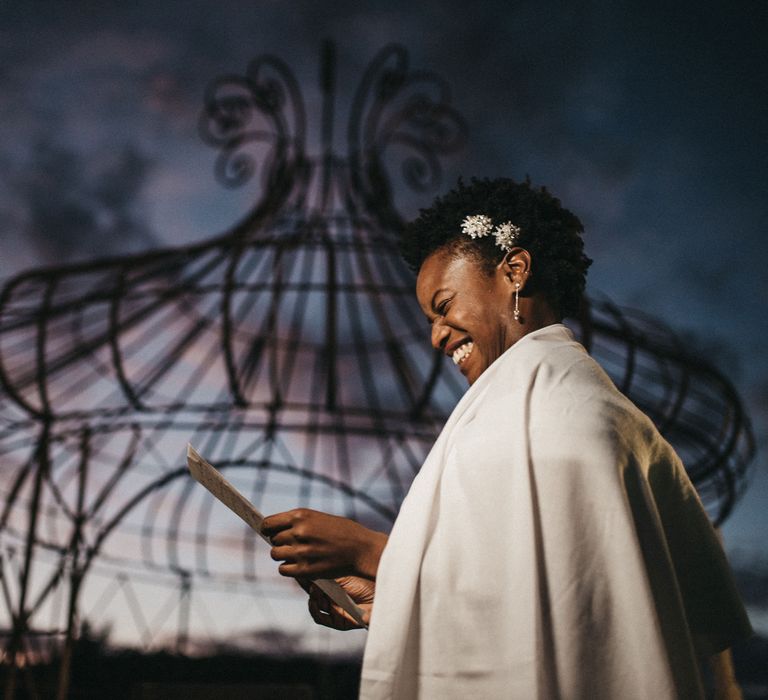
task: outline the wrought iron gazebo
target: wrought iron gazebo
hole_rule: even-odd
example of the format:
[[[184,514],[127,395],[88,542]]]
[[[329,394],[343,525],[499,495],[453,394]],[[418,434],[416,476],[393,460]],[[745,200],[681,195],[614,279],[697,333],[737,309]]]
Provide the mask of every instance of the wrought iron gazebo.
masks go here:
[[[467,133],[445,83],[433,74],[411,70],[403,48],[388,46],[370,63],[351,103],[344,158],[334,153],[334,66],[332,45],[324,48],[321,75],[323,102],[319,154],[308,155],[305,111],[299,86],[284,63],[268,55],[253,60],[244,74],[217,79],[208,89],[199,127],[204,140],[217,149],[216,176],[229,187],[258,182],[259,195],[249,214],[229,231],[203,244],[75,265],[37,269],[9,280],[0,297],[0,442],[2,506],[0,544],[6,664],[21,665],[61,649],[63,694],[68,684],[66,660],[81,620],[130,620],[139,643],[193,649],[202,637],[217,638],[215,617],[239,595],[252,608],[233,619],[226,636],[281,624],[284,608],[300,598],[275,573],[259,542],[188,477],[182,456],[189,440],[261,509],[271,512],[302,505],[348,515],[386,530],[434,438],[463,389],[463,380],[427,343],[427,329],[413,296],[413,277],[398,256],[395,238],[403,222],[394,202],[402,186],[430,192],[440,180],[440,158],[461,148]],[[608,301],[591,299],[583,316],[568,322],[624,392],[649,414],[680,453],[714,520],[722,523],[737,500],[754,449],[749,424],[731,383],[707,363],[691,356],[670,331],[651,319],[616,308]],[[142,587],[159,585],[169,594],[148,595]]]

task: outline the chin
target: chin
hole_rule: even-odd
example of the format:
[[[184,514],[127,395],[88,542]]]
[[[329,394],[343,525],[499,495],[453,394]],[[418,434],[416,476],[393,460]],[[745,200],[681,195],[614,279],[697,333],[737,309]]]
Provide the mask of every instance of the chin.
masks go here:
[[[475,382],[482,373],[482,371],[476,373],[474,372],[468,372],[465,376],[465,378],[470,386]]]
[[[480,367],[476,367],[468,368],[466,373],[464,374],[465,378],[470,386],[479,378],[488,367],[488,365],[484,365]]]

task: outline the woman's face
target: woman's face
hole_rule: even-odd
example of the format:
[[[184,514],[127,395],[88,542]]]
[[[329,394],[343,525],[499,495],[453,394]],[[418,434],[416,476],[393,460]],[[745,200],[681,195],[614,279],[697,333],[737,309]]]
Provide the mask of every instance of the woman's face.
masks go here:
[[[417,280],[417,298],[432,327],[432,346],[450,356],[471,385],[490,364],[523,335],[522,328],[513,318],[514,283],[510,275],[505,273],[504,264],[497,267],[492,275],[487,275],[473,258],[463,256],[453,257],[449,251],[438,250],[427,258],[421,266]]]

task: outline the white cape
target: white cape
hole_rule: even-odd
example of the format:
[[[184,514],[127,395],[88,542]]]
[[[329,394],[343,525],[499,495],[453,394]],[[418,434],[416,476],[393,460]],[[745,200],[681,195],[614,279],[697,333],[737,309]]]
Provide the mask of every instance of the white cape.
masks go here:
[[[540,698],[638,699],[699,698],[701,693],[692,636],[722,647],[750,630],[717,538],[677,456],[645,416],[621,394],[563,325],[556,324],[527,335],[510,348],[479,377],[457,405],[404,500],[378,570],[375,600],[362,670],[361,698],[427,699]]]

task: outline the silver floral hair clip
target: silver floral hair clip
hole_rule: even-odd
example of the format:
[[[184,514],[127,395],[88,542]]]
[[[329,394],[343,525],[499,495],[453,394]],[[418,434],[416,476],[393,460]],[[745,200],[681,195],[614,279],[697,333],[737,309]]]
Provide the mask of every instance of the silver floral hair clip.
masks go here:
[[[495,241],[497,246],[506,251],[510,251],[516,244],[517,239],[521,232],[521,229],[508,221],[494,227],[492,219],[486,215],[482,214],[466,216],[461,225],[462,232],[473,239],[484,237],[491,234],[495,235]]]

